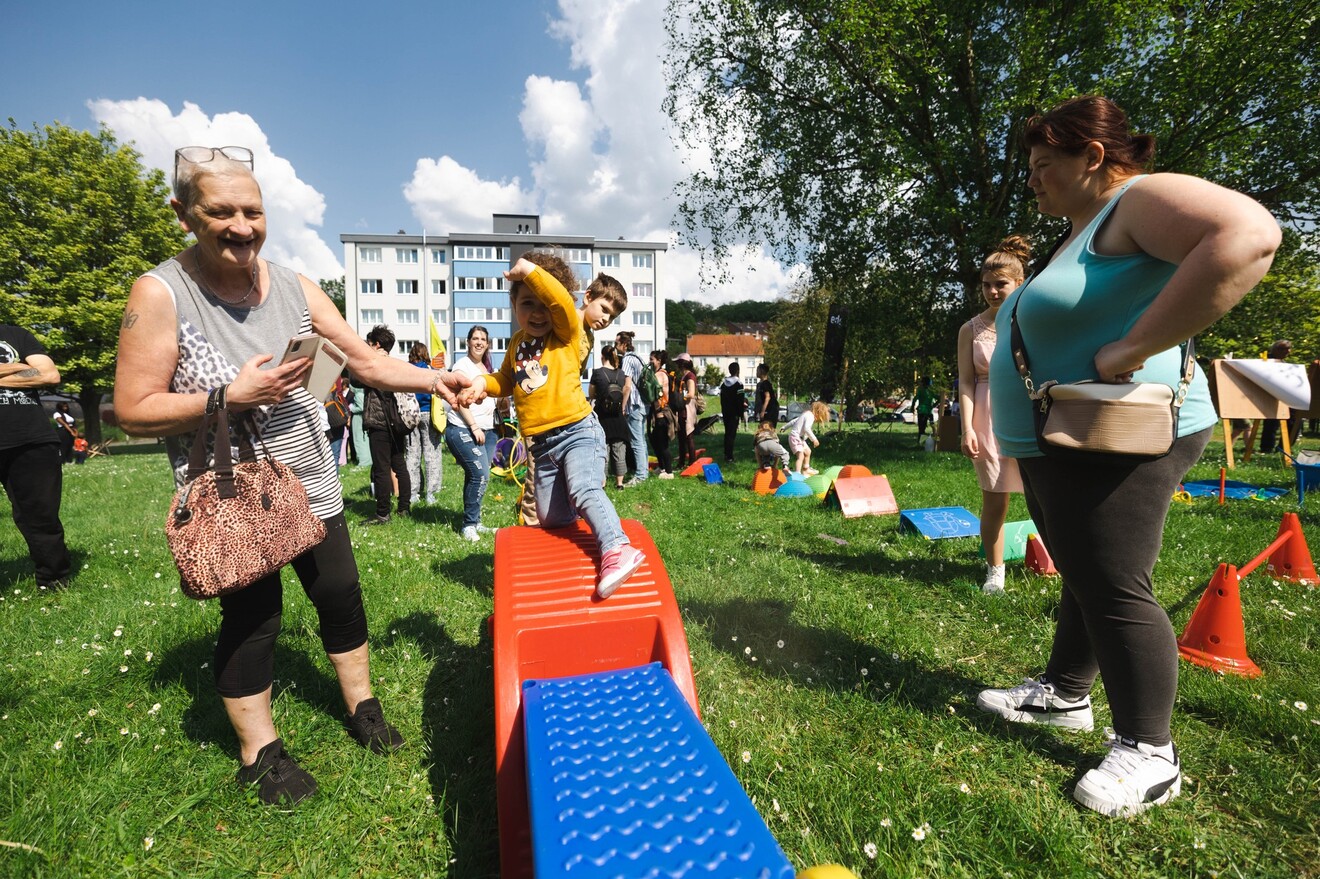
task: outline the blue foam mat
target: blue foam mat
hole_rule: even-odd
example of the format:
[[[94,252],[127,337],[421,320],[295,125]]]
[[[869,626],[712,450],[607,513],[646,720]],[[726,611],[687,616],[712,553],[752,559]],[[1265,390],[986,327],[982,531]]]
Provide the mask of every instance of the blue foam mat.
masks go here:
[[[523,696],[526,761],[535,875],[540,879],[559,875],[595,879],[631,877],[726,879],[793,879],[794,869],[668,672],[656,662],[645,666],[593,674],[524,682]]]
[[[960,507],[939,507],[937,508],[924,508],[900,511],[900,532],[917,532],[929,540],[979,536],[980,530],[979,519],[967,509]]]
[[[1287,494],[1292,489],[1273,487],[1261,487],[1232,480],[1226,480],[1224,494],[1227,499],[1269,499]],[[1198,480],[1183,482],[1182,487],[1191,497],[1218,497],[1220,492],[1220,484],[1218,480]]]

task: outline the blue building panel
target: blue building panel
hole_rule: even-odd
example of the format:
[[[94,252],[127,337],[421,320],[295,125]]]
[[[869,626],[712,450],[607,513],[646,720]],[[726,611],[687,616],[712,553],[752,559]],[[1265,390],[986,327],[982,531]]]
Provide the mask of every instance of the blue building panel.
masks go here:
[[[503,273],[509,269],[508,263],[498,261],[456,260],[451,265],[451,272],[454,277],[468,277],[503,278]]]

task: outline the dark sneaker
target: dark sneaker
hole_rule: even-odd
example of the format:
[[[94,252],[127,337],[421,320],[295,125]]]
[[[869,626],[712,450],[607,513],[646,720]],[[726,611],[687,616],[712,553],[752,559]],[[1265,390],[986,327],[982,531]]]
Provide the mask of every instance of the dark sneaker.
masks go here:
[[[379,754],[397,750],[403,746],[404,740],[396,728],[385,721],[379,700],[373,697],[359,702],[355,712],[348,719],[349,727],[355,739],[364,746]]]
[[[364,520],[364,524],[369,526],[390,524],[390,516],[385,516],[375,515]]]
[[[237,781],[243,784],[256,784],[259,800],[270,805],[293,805],[317,792],[318,786],[313,776],[301,768],[285,750],[281,739],[277,739],[261,748],[254,763],[249,766],[241,766],[236,775]]]
[[[1152,806],[1166,803],[1180,794],[1180,763],[1176,749],[1172,743],[1157,747],[1119,735],[1109,741],[1110,751],[1098,768],[1088,771],[1077,784],[1073,796],[1083,806],[1110,817],[1126,817],[1138,814]]]
[[[1068,700],[1056,694],[1053,685],[1042,679],[1028,679],[1012,689],[988,689],[980,692],[975,705],[981,710],[997,714],[1012,722],[1050,725],[1072,730],[1087,731],[1093,729],[1093,714],[1089,695],[1077,700]]]

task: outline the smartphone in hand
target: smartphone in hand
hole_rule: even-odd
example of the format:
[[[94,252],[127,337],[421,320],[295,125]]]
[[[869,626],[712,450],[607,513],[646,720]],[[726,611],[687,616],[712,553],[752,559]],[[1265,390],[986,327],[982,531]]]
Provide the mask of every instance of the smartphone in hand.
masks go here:
[[[311,358],[313,367],[303,376],[302,387],[318,400],[324,400],[337,378],[347,366],[347,356],[330,341],[316,334],[304,334],[290,338],[280,364],[283,365],[295,360]]]

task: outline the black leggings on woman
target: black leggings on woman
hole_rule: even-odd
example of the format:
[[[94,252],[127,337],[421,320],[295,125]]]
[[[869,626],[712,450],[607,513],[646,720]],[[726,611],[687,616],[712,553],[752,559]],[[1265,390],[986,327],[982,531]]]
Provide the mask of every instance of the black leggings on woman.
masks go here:
[[[1176,638],[1168,615],[1153,595],[1152,572],[1160,551],[1166,516],[1175,488],[1202,453],[1211,433],[1210,429],[1178,439],[1168,456],[1136,465],[1102,466],[1045,457],[1018,459],[1028,510],[1064,581],[1052,649],[1045,674],[1061,697],[1077,699],[1089,692],[1098,674],[1102,677],[1116,732],[1157,747],[1170,741],[1170,721],[1176,694],[1178,663]]]
[[[274,677],[274,647],[281,625],[283,595],[279,570],[239,591],[220,598],[221,624],[214,655],[217,692],[224,698],[239,698],[260,693],[272,685]],[[327,536],[321,543],[294,559],[291,564],[307,595],[317,610],[322,644],[328,655],[353,651],[367,642],[367,626],[356,564],[343,512],[326,520]]]
[[[669,425],[671,421],[660,418],[654,418],[649,436],[650,442],[657,461],[657,472],[672,472],[673,464],[670,448]]]

